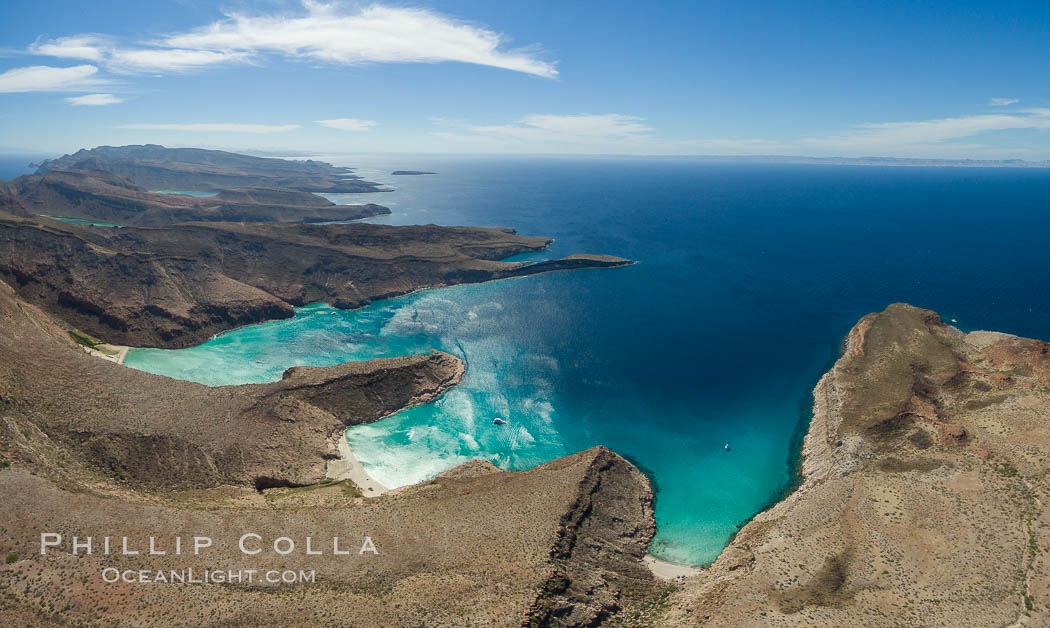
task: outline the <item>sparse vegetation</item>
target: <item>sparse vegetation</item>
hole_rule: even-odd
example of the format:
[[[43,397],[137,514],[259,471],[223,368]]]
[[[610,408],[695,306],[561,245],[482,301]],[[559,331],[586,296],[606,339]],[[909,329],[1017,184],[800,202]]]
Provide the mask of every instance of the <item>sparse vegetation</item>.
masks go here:
[[[996,465],[997,472],[1006,477],[1011,478],[1015,478],[1019,476],[1018,470],[1011,464],[1007,462],[1003,462]]]
[[[77,343],[83,346],[93,349],[104,342],[88,334],[76,330],[72,330],[68,332],[71,339]]]

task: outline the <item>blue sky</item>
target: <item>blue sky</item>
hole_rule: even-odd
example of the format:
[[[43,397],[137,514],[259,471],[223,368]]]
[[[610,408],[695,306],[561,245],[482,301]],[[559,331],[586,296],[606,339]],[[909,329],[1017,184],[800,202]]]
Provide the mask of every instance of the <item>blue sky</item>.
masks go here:
[[[444,152],[869,156],[1050,159],[1049,4],[1014,2],[658,2],[431,1],[386,3],[270,1],[9,2],[0,26],[0,151],[66,152],[100,144],[153,143],[261,150],[321,152]]]

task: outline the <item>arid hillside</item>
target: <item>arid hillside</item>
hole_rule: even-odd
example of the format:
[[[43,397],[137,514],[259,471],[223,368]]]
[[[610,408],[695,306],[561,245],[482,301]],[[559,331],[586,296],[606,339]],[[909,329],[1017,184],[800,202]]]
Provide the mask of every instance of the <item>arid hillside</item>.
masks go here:
[[[211,196],[193,196],[185,194],[151,192],[123,176],[102,170],[51,170],[42,176],[28,175],[9,181],[0,181],[0,207],[17,208],[16,215],[45,215],[127,226],[161,226],[193,221],[282,222],[308,223],[353,220],[391,213],[389,209],[378,204],[337,205],[324,198],[308,192],[276,187],[246,187],[222,190]]]
[[[862,319],[850,333],[842,357],[816,387],[814,415],[804,445],[803,483],[797,491],[744,527],[710,570],[684,583],[670,599],[660,625],[761,626],[1050,626],[1050,514],[1046,507],[1050,494],[1050,344],[987,331],[965,334],[943,323],[935,313],[901,304]]]

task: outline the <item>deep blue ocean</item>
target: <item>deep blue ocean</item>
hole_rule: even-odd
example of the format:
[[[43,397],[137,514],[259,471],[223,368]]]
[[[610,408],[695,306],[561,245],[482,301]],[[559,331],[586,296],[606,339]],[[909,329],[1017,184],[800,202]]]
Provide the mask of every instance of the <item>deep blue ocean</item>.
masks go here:
[[[697,565],[714,559],[740,525],[792,487],[801,432],[810,414],[812,386],[837,356],[842,337],[859,317],[899,300],[934,309],[965,330],[984,328],[1050,339],[1050,171],[1033,169],[905,168],[715,163],[688,159],[450,157],[321,155],[397,189],[394,193],[332,196],[340,202],[369,201],[389,205],[394,214],[373,221],[396,224],[497,225],[557,239],[552,249],[532,259],[582,252],[614,254],[640,261],[632,267],[559,273],[419,293],[333,316],[325,305],[303,308],[297,318],[236,330],[195,348],[178,351],[138,350],[129,354],[128,365],[214,385],[276,379],[292,364],[322,364],[440,348],[462,356],[469,364],[465,381],[438,401],[347,432],[356,454],[380,481],[392,486],[420,480],[475,456],[508,469],[521,469],[601,443],[624,455],[650,475],[655,487],[658,530],[652,553],[672,561]],[[391,177],[394,169],[434,170],[438,175]],[[496,416],[508,419],[505,427],[491,423]]]

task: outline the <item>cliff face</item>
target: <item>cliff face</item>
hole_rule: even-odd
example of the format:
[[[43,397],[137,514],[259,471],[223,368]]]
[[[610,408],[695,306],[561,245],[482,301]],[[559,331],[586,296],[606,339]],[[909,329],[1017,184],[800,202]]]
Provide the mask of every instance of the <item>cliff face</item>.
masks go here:
[[[1046,625],[1050,620],[1050,569],[1044,549],[1050,546],[1047,473],[1050,448],[1050,344],[987,332],[963,333],[942,323],[935,313],[904,305],[895,305],[861,320],[848,336],[843,355],[816,387],[814,413],[804,444],[801,488],[745,526],[710,569],[689,581],[672,598],[663,625]]]
[[[115,249],[95,244],[68,230],[48,227],[29,222],[7,222],[0,220],[0,277],[16,286],[22,297],[60,315],[73,326],[118,344],[138,343],[159,346],[178,346],[202,341],[214,334],[239,325],[294,316],[294,311],[289,304],[259,289],[237,281],[191,258],[180,256],[161,256],[139,251]]]
[[[35,174],[42,175],[58,170],[102,170],[122,176],[148,189],[204,192],[245,187],[279,187],[310,192],[370,192],[383,191],[378,184],[366,181],[353,174],[352,170],[313,160],[299,161],[258,157],[222,151],[190,148],[168,148],[157,145],[132,145],[119,147],[102,146],[42,162]]]
[[[278,383],[212,389],[131,370],[84,354],[49,316],[0,283],[0,554],[15,556],[0,566],[0,624],[109,623],[138,626],[177,621],[197,625],[326,623],[361,626],[456,626],[586,625],[642,607],[660,591],[638,561],[652,534],[651,492],[644,476],[614,453],[599,447],[519,473],[502,472],[486,463],[470,462],[430,481],[366,501],[347,483],[322,482],[326,460],[334,455],[333,439],[347,423],[370,421],[407,405],[428,401],[459,380],[463,364],[442,353],[328,367],[290,369]],[[316,582],[292,586],[266,584],[206,585],[103,583],[100,572],[109,567],[134,570],[234,569],[316,571]],[[70,538],[127,536],[138,555],[72,555]],[[215,545],[199,556],[171,552],[175,537],[209,536]],[[236,542],[246,530],[261,535],[263,554],[241,554]],[[44,556],[39,554],[40,532],[62,533],[65,542]],[[267,544],[285,535],[300,549],[288,556],[270,552]],[[144,546],[152,536],[168,554],[149,555]],[[366,535],[372,539],[379,555],[358,553]],[[308,535],[322,555],[306,555],[303,548]],[[334,555],[332,535],[350,555]]]

